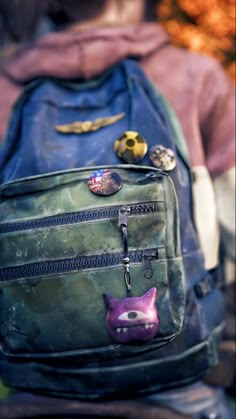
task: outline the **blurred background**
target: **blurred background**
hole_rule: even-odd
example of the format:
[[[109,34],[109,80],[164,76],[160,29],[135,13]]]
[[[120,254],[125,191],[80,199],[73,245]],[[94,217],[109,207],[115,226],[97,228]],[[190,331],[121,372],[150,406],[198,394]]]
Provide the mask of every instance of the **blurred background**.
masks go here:
[[[222,63],[226,71],[235,83],[236,81],[235,40],[235,0],[160,0],[157,6],[157,14],[159,22],[164,26],[169,33],[173,43],[181,47],[212,56]],[[0,0],[0,69],[4,64],[16,51],[21,46],[35,38],[50,30],[50,20],[46,17],[38,23],[38,15],[43,14],[48,0],[43,0],[35,2],[32,0]],[[0,382],[0,399],[7,395],[8,390],[3,387]],[[20,14],[15,10],[20,11]]]
[[[158,19],[170,34],[173,43],[182,47],[186,48],[212,56],[221,62],[226,71],[235,82],[236,78],[235,49],[235,0],[162,0],[158,2],[157,9]],[[48,30],[49,23],[46,18],[38,25],[38,16],[44,12],[48,0],[35,1],[29,0],[0,0],[0,66],[13,55],[19,45],[28,41],[34,37],[40,35]],[[15,11],[19,9],[20,5],[21,15]]]
[[[162,0],[158,7],[158,12],[159,20],[170,34],[173,43],[186,48],[212,56],[219,60],[233,80],[236,81],[235,44],[235,0],[176,0]]]

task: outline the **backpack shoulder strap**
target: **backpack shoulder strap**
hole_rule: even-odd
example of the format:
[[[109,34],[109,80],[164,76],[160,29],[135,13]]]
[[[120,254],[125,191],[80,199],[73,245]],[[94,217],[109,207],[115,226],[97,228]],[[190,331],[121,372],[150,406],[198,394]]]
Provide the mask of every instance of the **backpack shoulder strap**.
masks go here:
[[[175,112],[158,88],[150,79],[142,69],[137,61],[133,59],[127,59],[123,61],[123,65],[130,77],[137,77],[143,80],[146,79],[145,82],[147,86],[149,95],[153,95],[158,98],[159,101],[166,118],[168,121],[171,129],[174,136],[177,149],[190,171],[191,173],[191,165],[189,153],[187,144],[178,118]]]

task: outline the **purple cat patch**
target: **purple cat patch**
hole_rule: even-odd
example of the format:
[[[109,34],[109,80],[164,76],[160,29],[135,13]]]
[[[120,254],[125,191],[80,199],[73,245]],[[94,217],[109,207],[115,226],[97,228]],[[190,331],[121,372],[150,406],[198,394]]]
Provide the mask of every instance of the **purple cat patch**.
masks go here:
[[[156,304],[156,295],[157,291],[156,288],[152,288],[140,297],[130,297],[122,299],[116,298],[108,294],[104,294],[104,298],[107,308],[106,326],[109,333],[111,335],[115,342],[125,344],[137,342],[143,342],[151,340],[156,335],[159,328],[159,319]]]

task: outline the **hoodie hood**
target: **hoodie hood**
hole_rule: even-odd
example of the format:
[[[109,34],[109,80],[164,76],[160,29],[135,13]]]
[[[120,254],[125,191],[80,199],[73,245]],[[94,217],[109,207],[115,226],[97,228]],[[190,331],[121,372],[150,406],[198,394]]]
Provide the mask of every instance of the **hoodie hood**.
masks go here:
[[[160,25],[151,23],[145,23],[134,26],[98,28],[85,31],[71,30],[56,33],[52,33],[40,39],[28,48],[21,51],[4,67],[4,74],[16,83],[25,83],[35,78],[42,76],[50,76],[65,79],[74,79],[78,78],[89,79],[98,75],[124,58],[129,57],[141,59],[159,49],[168,43],[168,35]]]

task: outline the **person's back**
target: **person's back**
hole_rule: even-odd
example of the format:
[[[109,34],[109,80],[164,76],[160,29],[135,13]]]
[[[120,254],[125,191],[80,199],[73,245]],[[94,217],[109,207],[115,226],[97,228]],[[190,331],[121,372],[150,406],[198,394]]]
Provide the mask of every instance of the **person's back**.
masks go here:
[[[77,21],[82,17],[83,21],[71,26],[64,33],[54,34],[40,41],[36,47],[28,50],[24,55],[18,57],[4,69],[4,80],[15,80],[19,84],[41,76],[52,76],[61,79],[90,79],[97,76],[126,57],[133,57],[138,60],[144,70],[171,103],[181,122],[186,137],[195,176],[194,193],[196,216],[199,237],[205,258],[205,268],[212,271],[217,267],[218,247],[218,236],[215,206],[212,185],[208,170],[215,181],[215,190],[221,207],[223,189],[225,203],[228,195],[225,186],[229,187],[232,177],[232,167],[234,163],[233,144],[233,119],[230,106],[231,87],[220,68],[211,60],[172,47],[168,42],[168,38],[161,28],[153,24],[138,24],[142,17],[144,2],[133,2],[109,1],[101,14],[86,20],[89,15],[86,5],[80,6],[78,16],[73,2],[63,6],[63,2],[58,2],[56,10],[50,12],[56,22]],[[11,93],[14,98],[18,95],[19,87],[11,84],[5,94]],[[226,232],[231,228],[224,214],[220,213]],[[155,397],[163,402],[165,395]],[[181,357],[181,347],[176,344]],[[98,11],[102,5],[97,1]],[[169,404],[171,404],[171,393],[169,393]],[[225,158],[221,158],[223,148]],[[177,350],[174,342],[173,351]],[[96,7],[90,9],[95,13]],[[207,314],[203,313],[203,321]],[[2,176],[2,182],[7,180]],[[209,400],[209,410],[212,405]],[[187,307],[191,311],[193,307]],[[122,26],[117,25],[118,21]]]

